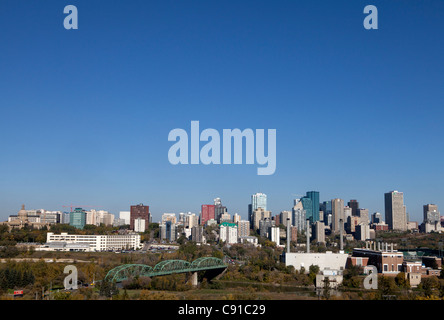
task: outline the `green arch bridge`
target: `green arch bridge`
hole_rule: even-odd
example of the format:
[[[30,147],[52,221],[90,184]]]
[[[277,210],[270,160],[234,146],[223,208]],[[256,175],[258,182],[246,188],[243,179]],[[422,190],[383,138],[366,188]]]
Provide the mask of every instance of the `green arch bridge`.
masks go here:
[[[213,257],[202,257],[190,262],[183,260],[166,260],[160,262],[153,267],[142,264],[126,264],[115,267],[108,272],[104,279],[106,281],[120,282],[124,280],[136,277],[151,277],[167,275],[177,273],[189,273],[196,274],[200,271],[214,271],[218,274],[226,270],[227,266],[221,259]]]

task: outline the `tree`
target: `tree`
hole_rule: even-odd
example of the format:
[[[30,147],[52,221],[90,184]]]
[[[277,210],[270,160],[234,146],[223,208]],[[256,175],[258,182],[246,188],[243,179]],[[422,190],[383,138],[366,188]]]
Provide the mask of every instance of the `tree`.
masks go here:
[[[399,288],[400,287],[402,289],[406,289],[410,288],[410,285],[405,273],[404,272],[399,272],[395,278],[395,282]]]
[[[423,291],[425,296],[427,297],[431,297],[433,294],[434,290],[439,288],[440,284],[438,278],[435,276],[430,276],[432,277],[423,278],[421,282],[420,287]]]
[[[119,291],[114,281],[103,280],[100,284],[99,294],[102,296],[104,296],[110,298],[115,295],[119,294]]]

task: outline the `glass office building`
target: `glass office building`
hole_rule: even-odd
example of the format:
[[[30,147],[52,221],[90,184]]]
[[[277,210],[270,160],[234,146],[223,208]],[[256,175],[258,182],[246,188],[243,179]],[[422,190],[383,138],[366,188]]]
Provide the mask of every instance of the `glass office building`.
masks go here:
[[[83,229],[86,223],[86,212],[81,208],[75,208],[73,212],[70,213],[70,222],[69,224],[79,229]]]

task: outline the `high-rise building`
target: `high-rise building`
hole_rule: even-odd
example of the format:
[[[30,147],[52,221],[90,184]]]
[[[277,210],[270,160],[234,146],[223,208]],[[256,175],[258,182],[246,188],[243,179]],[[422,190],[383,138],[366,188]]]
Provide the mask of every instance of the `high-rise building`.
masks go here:
[[[360,208],[357,209],[357,214],[356,214],[360,219],[360,223],[367,225],[369,224],[369,213],[368,209]]]
[[[323,218],[325,226],[328,227],[331,225],[331,218],[332,210],[331,201],[325,201],[321,204],[320,208],[323,212],[324,216]],[[330,218],[329,220],[329,216],[330,214]]]
[[[241,238],[239,237],[249,236],[250,234],[250,221],[246,220],[241,220],[237,222],[238,228],[238,237]]]
[[[176,228],[175,223],[169,220],[166,221],[160,225],[161,239],[166,240],[172,242],[176,240]]]
[[[124,224],[129,225],[130,225],[130,211],[120,211],[119,214],[119,218],[124,220]]]
[[[293,224],[297,229],[299,231],[306,230],[306,213],[303,207],[302,203],[300,199],[295,199],[294,201],[294,205],[292,209],[292,218]]]
[[[348,217],[352,216],[352,208],[348,207],[350,206],[345,206],[344,209],[344,221],[347,221]]]
[[[191,240],[197,243],[201,243],[204,242],[203,230],[203,226],[196,225],[191,228]]]
[[[139,218],[145,220],[144,223],[144,231],[148,230],[148,226],[150,221],[150,217],[149,206],[144,205],[141,203],[142,204],[134,205],[130,206],[130,229],[135,231],[135,227],[134,223],[135,219]]]
[[[146,227],[146,220],[142,218],[138,217],[139,218],[135,218],[133,222],[134,226],[134,231],[137,232],[144,232]]]
[[[200,223],[201,225],[205,225],[208,220],[215,220],[215,205],[202,205],[201,208],[201,212]]]
[[[441,227],[440,220],[441,220],[440,213],[438,210],[438,206],[434,204],[428,204],[423,206],[423,218],[424,232],[428,233],[432,231],[437,232],[441,231]]]
[[[256,193],[251,196],[251,203],[248,208],[248,216],[251,224],[253,224],[252,217],[253,219],[253,213],[256,209],[261,208],[265,211],[267,211],[267,195],[263,193]]]
[[[224,222],[220,224],[220,241],[224,241],[228,244],[234,244],[238,242],[238,232],[237,225],[233,223]]]
[[[276,245],[280,246],[280,228],[277,226],[271,226],[270,229],[269,236],[269,240],[276,243]]]
[[[260,207],[255,210],[254,209],[252,220],[253,218],[253,230],[258,230],[260,226],[260,224],[259,226],[261,220],[265,220],[267,218],[271,219],[271,211],[267,211],[265,210],[261,207]]]
[[[383,222],[381,213],[377,212],[375,212],[372,214],[371,223],[374,224],[381,223]]]
[[[215,198],[214,201],[215,218],[219,224],[220,222],[221,224],[221,216],[227,213],[227,208],[224,206],[223,206],[220,198]]]
[[[319,217],[320,206],[319,205],[319,192],[317,191],[310,191],[306,192],[306,196],[303,198],[309,198],[311,201],[311,210],[308,211],[306,208],[306,219],[309,219],[311,223],[313,223],[320,220]]]
[[[403,192],[399,192],[395,190],[387,193],[385,193],[385,219],[388,226],[390,230],[394,230],[405,231],[407,230],[407,223],[406,208],[404,204],[403,197]]]
[[[275,221],[270,219],[271,218],[266,218],[264,219],[259,221],[259,233],[261,237],[268,238],[270,237],[271,227],[275,226]]]
[[[331,200],[332,210],[332,228],[331,228],[333,233],[339,233],[341,227],[339,221],[342,220],[342,224],[344,223],[344,201],[345,200],[336,198]],[[343,230],[344,230],[344,225],[342,225]]]
[[[357,200],[353,199],[349,201],[347,205],[348,205],[349,209],[350,207],[352,211],[352,215],[355,216],[357,215],[357,210],[359,207],[359,202]]]
[[[323,222],[317,221],[314,223],[313,230],[313,237],[317,243],[325,243],[325,226]]]
[[[293,225],[292,218],[292,212],[288,211],[281,211],[279,219],[279,224],[277,220],[276,223],[277,221],[276,225],[278,226],[281,224],[282,224],[286,227],[288,222],[291,225]],[[287,220],[288,219],[290,220]]]
[[[73,212],[70,213],[70,225],[74,226],[74,227],[79,229],[83,229],[86,224],[86,211],[81,208],[75,208]]]
[[[305,216],[306,220],[310,220],[310,222],[313,218],[313,206],[311,198],[306,197],[302,197],[300,200],[300,201],[305,212]]]
[[[162,218],[161,223],[165,223],[166,221],[170,221],[175,224],[177,223],[177,218],[175,213],[164,213],[162,216]]]

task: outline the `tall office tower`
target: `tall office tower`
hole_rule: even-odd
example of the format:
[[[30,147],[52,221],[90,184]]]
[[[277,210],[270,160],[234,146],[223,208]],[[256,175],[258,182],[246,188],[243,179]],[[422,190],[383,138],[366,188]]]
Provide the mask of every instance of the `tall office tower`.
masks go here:
[[[119,218],[124,220],[124,224],[126,225],[130,225],[130,211],[120,211],[119,216]]]
[[[316,221],[314,224],[313,229],[313,236],[316,242],[319,243],[325,243],[325,227],[324,223],[320,221]]]
[[[281,220],[279,219],[281,219],[281,215],[279,214],[276,215],[271,218],[275,221],[275,225],[278,226],[281,224]]]
[[[214,201],[214,205],[217,206],[218,205],[222,205],[221,198],[216,198],[212,201]]]
[[[374,212],[372,215],[371,222],[375,224],[378,223],[382,223],[383,221],[382,222],[382,217],[381,213],[377,212]]]
[[[197,243],[201,243],[204,242],[203,230],[203,226],[196,225],[191,228],[191,241],[193,241]]]
[[[238,237],[250,236],[250,222],[247,220],[241,220],[237,222],[238,228]]]
[[[148,228],[148,226],[150,221],[150,217],[149,206],[146,206],[141,203],[141,204],[136,205],[132,205],[130,208],[130,229],[135,231],[135,227],[134,220],[138,218],[145,220],[144,224],[145,232]]]
[[[360,223],[367,225],[369,224],[369,213],[368,209],[360,208],[357,209],[357,214],[356,214],[360,219]]]
[[[311,198],[306,197],[302,197],[300,200],[300,201],[305,212],[305,214],[306,220],[310,220],[310,224],[313,218],[313,206]],[[305,222],[304,222],[305,224],[307,223]]]
[[[70,222],[69,224],[79,229],[83,229],[86,223],[86,211],[81,208],[75,208],[73,212],[70,213]]]
[[[347,203],[348,207],[350,207],[352,211],[352,215],[355,216],[357,215],[357,210],[359,207],[359,202],[357,200],[353,199],[351,200]]]
[[[205,225],[208,220],[215,220],[215,205],[202,205],[201,208],[201,212],[200,223],[201,225]]]
[[[233,216],[233,223],[237,223],[242,220],[240,215],[237,213],[236,212]]]
[[[249,209],[248,214],[249,212],[249,219],[251,223],[253,222],[252,219],[253,213],[256,209],[261,208],[265,210],[263,211],[267,211],[267,198],[266,194],[262,193],[256,193],[251,196],[251,203],[248,208]]]
[[[169,221],[166,221],[160,225],[161,233],[161,239],[170,241],[171,242],[175,241],[176,239],[176,228],[175,223],[172,223],[174,222],[167,220]]]
[[[324,201],[320,206],[320,210],[322,210],[324,214],[323,221],[324,219],[324,224],[328,227],[330,226],[331,222],[329,224],[328,221],[329,221],[328,216],[331,215],[332,212],[331,201]]]
[[[271,219],[271,211],[266,211],[262,208],[260,207],[255,210],[254,209],[252,220],[253,218],[253,230],[258,230],[259,228],[259,224],[261,220],[265,220],[267,218]]]
[[[219,224],[222,221],[220,220],[222,215],[227,213],[227,208],[224,206],[223,206],[220,198],[216,198],[214,199],[215,215],[215,221],[216,219]]]
[[[306,218],[309,219],[311,223],[313,223],[320,220],[319,217],[320,206],[319,205],[319,192],[317,191],[310,191],[306,192],[306,196],[303,198],[309,198],[311,201],[311,209],[309,214],[307,214]],[[308,213],[309,211],[308,212],[306,208],[306,212]]]
[[[270,228],[273,226],[275,226],[275,221],[270,219],[271,218],[266,218],[264,219],[259,221],[259,233],[261,237],[269,238],[270,236]]]
[[[286,228],[287,226],[287,224],[293,225],[292,218],[292,212],[288,211],[282,211],[279,216],[279,222],[280,223],[276,222],[276,226],[278,226],[281,224],[283,224]],[[287,220],[288,219],[290,220]]]
[[[294,205],[292,209],[292,218],[293,224],[297,229],[299,231],[306,230],[306,213],[302,204],[301,199],[295,199],[294,201]]]
[[[344,201],[345,200],[336,198],[331,200],[332,208],[332,228],[331,228],[333,233],[339,233],[340,229],[340,222],[338,221],[342,220],[342,225],[344,222]],[[342,226],[342,230],[344,228],[343,224]]]
[[[424,231],[427,233],[434,231],[436,232],[441,230],[441,226],[440,221],[441,220],[440,213],[438,210],[438,206],[434,204],[428,204],[423,206],[423,214],[424,222],[423,220],[424,227]]]
[[[348,217],[352,216],[352,209],[350,207],[346,206],[344,208],[344,221],[347,221]]]
[[[385,219],[388,226],[390,230],[394,230],[405,231],[407,230],[407,225],[406,208],[403,201],[403,193],[395,190],[387,193],[385,193]]]

